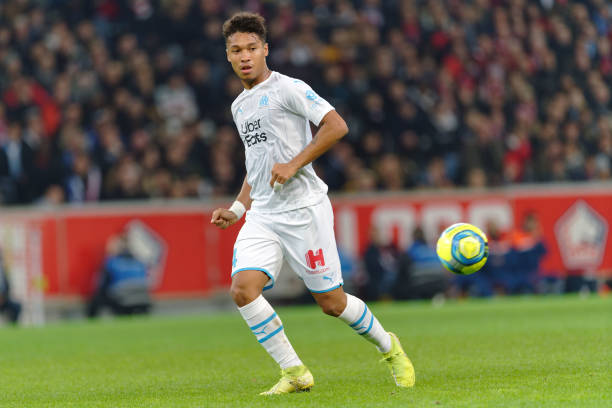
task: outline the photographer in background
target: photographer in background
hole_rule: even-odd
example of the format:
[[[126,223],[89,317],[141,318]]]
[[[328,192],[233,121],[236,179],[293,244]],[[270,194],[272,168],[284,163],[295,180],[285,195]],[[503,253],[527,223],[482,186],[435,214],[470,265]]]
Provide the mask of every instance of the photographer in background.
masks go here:
[[[529,294],[536,293],[536,289],[540,275],[540,265],[543,258],[548,252],[542,237],[542,230],[536,212],[529,212],[524,215],[520,228],[513,231],[511,236],[512,250],[509,256],[509,269],[510,273],[506,282],[506,292],[509,294]]]
[[[18,320],[21,310],[21,304],[11,299],[10,294],[10,288],[7,273],[8,272],[3,258],[2,251],[0,247],[0,312],[6,315],[8,319],[11,323],[16,324]]]
[[[108,306],[115,315],[147,314],[151,307],[151,302],[146,265],[133,255],[129,248],[125,234],[110,237],[107,246],[107,256],[103,264],[103,268],[98,280],[98,285],[87,307],[86,313],[89,318],[96,317],[102,307]]]
[[[435,250],[435,246],[428,242],[421,227],[417,226],[413,232],[413,242],[404,252],[401,256],[399,261],[398,274],[394,287],[394,298],[403,300],[410,299],[429,299],[439,294],[443,294],[447,289],[449,284],[447,274],[441,265]]]
[[[399,254],[399,250],[393,242],[387,242],[383,239],[379,230],[374,225],[370,232],[371,240],[364,254],[363,259],[364,266],[367,277],[367,283],[362,287],[363,297],[368,300],[378,300],[391,297],[393,289],[393,283],[396,278],[397,263]]]

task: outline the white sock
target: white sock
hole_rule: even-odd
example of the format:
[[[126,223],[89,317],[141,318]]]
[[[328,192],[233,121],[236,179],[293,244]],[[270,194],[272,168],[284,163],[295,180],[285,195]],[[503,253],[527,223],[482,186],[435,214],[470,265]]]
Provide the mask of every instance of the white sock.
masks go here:
[[[272,307],[262,295],[250,303],[242,307],[237,307],[240,313],[260,344],[264,347],[270,356],[280,365],[281,369],[301,365],[303,364],[297,355],[284,332],[282,323]]]
[[[388,352],[391,348],[391,340],[390,336],[385,330],[364,302],[358,298],[347,293],[347,304],[345,309],[339,317],[343,321],[355,330],[359,334],[363,336],[369,341],[377,346],[378,350],[383,353]]]

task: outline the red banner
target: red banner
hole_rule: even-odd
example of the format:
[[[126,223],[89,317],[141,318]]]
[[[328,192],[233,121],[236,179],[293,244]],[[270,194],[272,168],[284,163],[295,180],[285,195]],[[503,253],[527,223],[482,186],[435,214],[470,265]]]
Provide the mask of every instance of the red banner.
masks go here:
[[[51,213],[39,213],[27,211],[21,219],[20,228],[41,231],[41,261],[47,295],[86,295],[92,292],[106,253],[106,246],[111,237],[127,232],[145,254],[152,247],[159,253],[150,266],[152,288],[157,296],[205,296],[211,289],[229,286],[233,243],[240,227],[225,231],[218,230],[209,223],[211,211],[200,206],[184,205],[168,208],[152,205],[138,206],[89,207],[85,209],[69,209]],[[7,211],[0,215],[0,226],[9,222],[14,225],[14,215]]]
[[[46,295],[85,295],[91,292],[104,258],[108,239],[121,232],[127,232],[130,240],[144,258],[150,260],[153,288],[157,296],[202,296],[229,285],[233,244],[240,227],[236,225],[225,231],[216,228],[209,223],[212,207],[190,204],[175,204],[170,206],[148,203],[140,206],[126,205],[99,206],[80,209],[63,209],[52,212],[29,210],[18,212],[4,211],[0,216],[0,226],[11,224],[11,230],[35,232],[41,239],[28,241],[29,246],[40,245],[36,258],[22,264],[29,268],[40,268],[45,279]],[[332,199],[335,209],[335,223],[338,246],[348,254],[358,258],[368,244],[373,225],[384,239],[395,240],[402,248],[410,244],[413,229],[420,225],[433,244],[442,229],[455,222],[470,222],[484,229],[493,220],[502,230],[510,231],[520,226],[526,214],[532,213],[539,221],[548,252],[542,264],[546,273],[563,276],[569,273],[609,274],[612,269],[612,246],[608,237],[612,216],[612,186],[595,186],[564,188],[546,186],[538,189],[517,188],[492,192],[457,191],[440,193],[387,194],[372,196],[339,196]],[[19,248],[16,238],[5,233],[5,238]]]
[[[469,222],[485,230],[488,222],[495,222],[501,230],[508,233],[519,228],[528,214],[532,214],[539,223],[543,239],[548,251],[542,263],[543,274],[559,276],[570,274],[612,274],[612,244],[608,238],[609,226],[612,222],[612,188],[557,188],[545,186],[541,189],[512,189],[494,193],[464,192],[437,194],[391,195],[367,199],[342,197],[335,201],[335,217],[338,245],[350,254],[359,256],[368,244],[373,225],[384,239],[395,240],[403,249],[410,244],[412,232],[416,226],[421,226],[430,242],[435,243],[438,235],[446,226],[456,222]]]

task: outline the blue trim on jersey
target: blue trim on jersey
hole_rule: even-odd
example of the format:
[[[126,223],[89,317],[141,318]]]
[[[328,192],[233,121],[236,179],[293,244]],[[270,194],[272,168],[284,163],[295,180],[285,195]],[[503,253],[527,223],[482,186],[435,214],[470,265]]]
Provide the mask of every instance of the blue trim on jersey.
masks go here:
[[[252,330],[254,330],[268,323],[278,315],[274,312],[271,316],[266,319],[258,324],[249,328]]]
[[[266,341],[270,338],[277,334],[282,330],[283,330],[283,325],[281,325],[281,326],[271,333],[265,337],[257,341],[260,343],[262,343]]]
[[[317,291],[309,289],[310,292],[313,293],[325,293],[336,289],[344,285],[341,283],[329,289],[324,290],[320,291]]]
[[[354,323],[349,326],[351,327],[355,327],[363,320],[366,315],[368,310],[367,305],[366,306],[364,302],[364,311],[362,315],[359,319],[359,320]]]
[[[274,278],[270,272],[263,268],[253,267],[248,267],[246,268],[241,268],[232,272],[230,277],[234,278],[232,277],[239,272],[246,270],[255,270],[263,272],[267,275],[272,282],[272,284],[268,285],[263,288],[263,291],[270,289],[274,286],[275,282]]]
[[[369,326],[365,332],[359,333],[360,335],[364,335],[368,333],[371,329],[373,325],[374,316],[372,314],[372,316]]]

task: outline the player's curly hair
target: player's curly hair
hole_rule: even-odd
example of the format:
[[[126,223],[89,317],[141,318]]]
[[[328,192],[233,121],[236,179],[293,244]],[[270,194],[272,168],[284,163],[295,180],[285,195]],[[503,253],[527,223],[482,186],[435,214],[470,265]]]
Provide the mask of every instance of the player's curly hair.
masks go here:
[[[247,12],[242,12],[235,14],[223,23],[223,35],[226,41],[233,34],[237,32],[250,33],[256,34],[264,43],[266,42],[267,30],[265,24],[265,19],[260,14]]]

